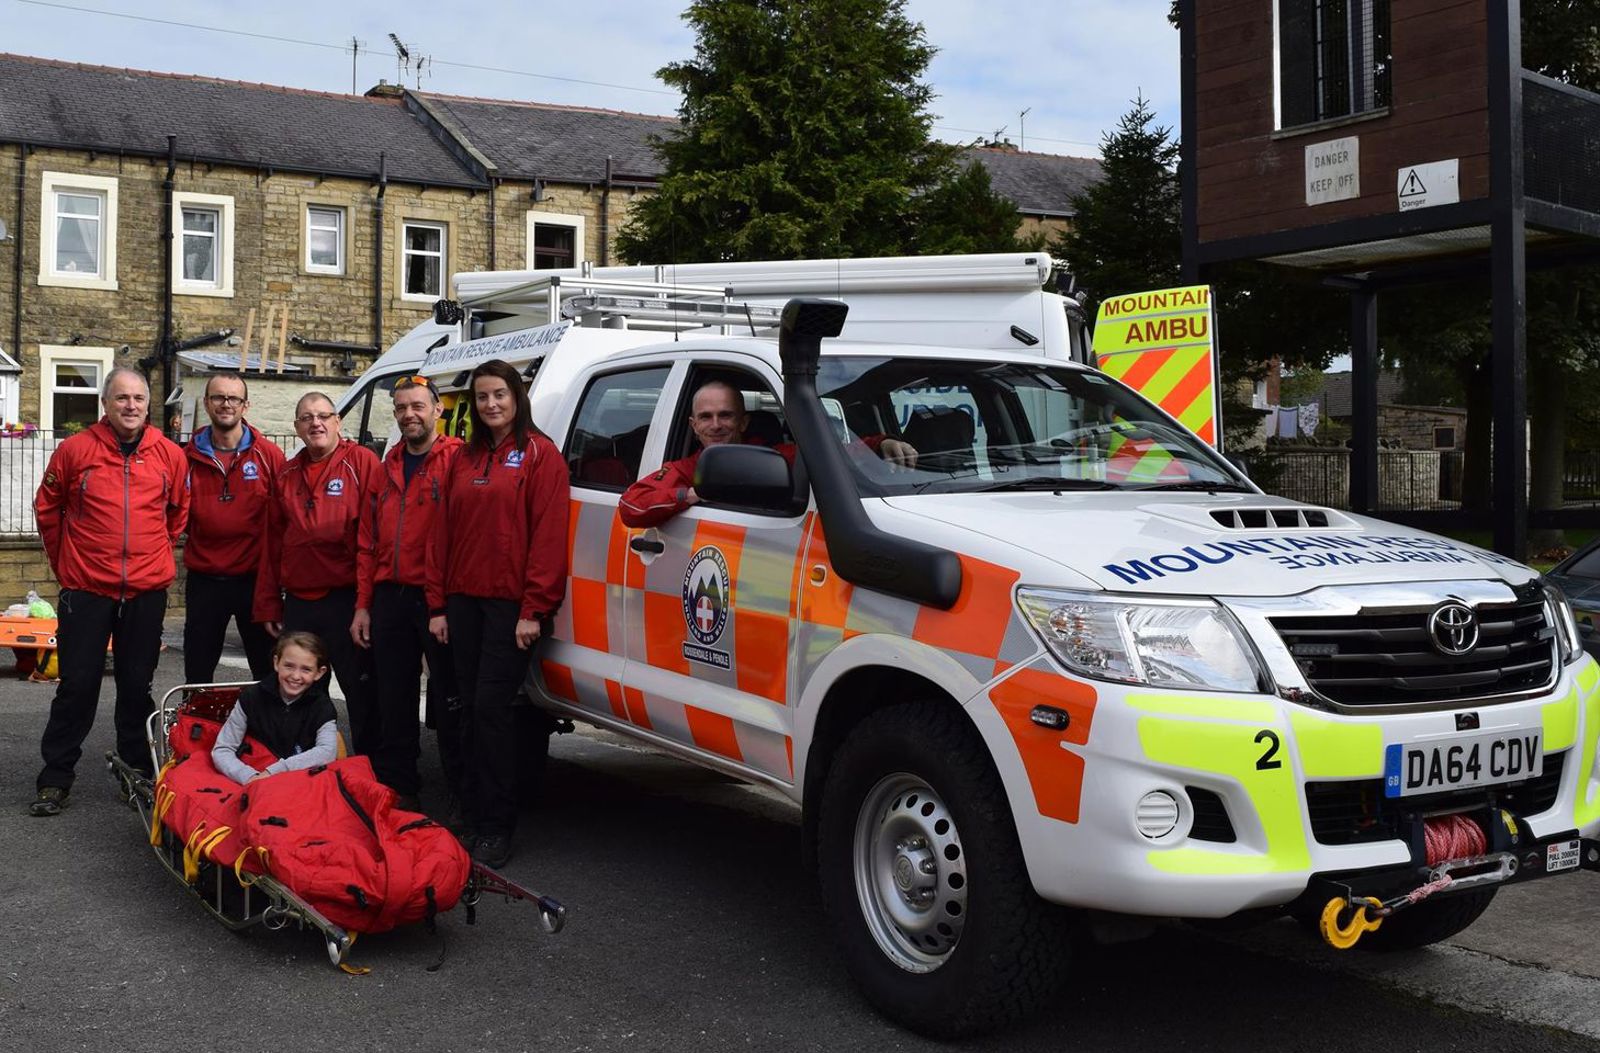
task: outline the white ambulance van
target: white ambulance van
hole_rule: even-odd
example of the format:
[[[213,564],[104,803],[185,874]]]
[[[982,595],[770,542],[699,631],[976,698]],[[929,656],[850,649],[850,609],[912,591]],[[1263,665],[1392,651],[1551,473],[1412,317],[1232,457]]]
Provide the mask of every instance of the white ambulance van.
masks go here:
[[[571,473],[570,573],[566,602],[536,663],[530,694],[539,706],[781,792],[802,807],[806,852],[847,966],[869,999],[890,1018],[931,1036],[959,1036],[997,1027],[1047,1002],[1063,979],[1073,925],[1130,916],[1218,919],[1293,914],[1337,945],[1389,950],[1435,943],[1470,925],[1504,885],[1600,864],[1600,667],[1583,652],[1567,601],[1524,566],[1471,546],[1363,517],[1266,496],[1217,453],[1133,391],[1082,364],[1031,352],[838,340],[847,309],[836,301],[794,300],[775,339],[727,331],[571,359],[521,348],[538,421],[564,453]],[[703,450],[694,477],[700,503],[650,529],[628,528],[618,509],[626,485],[696,451],[686,422],[693,393],[716,380],[744,394],[746,443]],[[423,366],[452,391],[481,345],[473,341]],[[895,466],[870,452],[886,436],[916,448],[916,467]]]

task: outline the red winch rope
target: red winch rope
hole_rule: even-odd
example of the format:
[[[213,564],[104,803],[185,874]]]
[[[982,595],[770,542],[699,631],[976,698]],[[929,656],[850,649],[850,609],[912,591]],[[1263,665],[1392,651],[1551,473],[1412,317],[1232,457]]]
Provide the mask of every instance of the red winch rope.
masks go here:
[[[1424,819],[1427,864],[1431,866],[1451,860],[1481,855],[1487,851],[1487,840],[1485,831],[1474,821],[1462,813]]]

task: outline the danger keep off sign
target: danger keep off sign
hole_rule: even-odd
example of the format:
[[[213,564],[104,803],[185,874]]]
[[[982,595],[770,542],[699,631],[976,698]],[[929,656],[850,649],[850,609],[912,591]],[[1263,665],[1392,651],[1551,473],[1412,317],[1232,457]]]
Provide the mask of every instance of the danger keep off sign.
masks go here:
[[[1149,398],[1206,442],[1216,446],[1219,417],[1213,343],[1214,329],[1210,286],[1194,286],[1115,296],[1100,303],[1092,344],[1101,370]]]

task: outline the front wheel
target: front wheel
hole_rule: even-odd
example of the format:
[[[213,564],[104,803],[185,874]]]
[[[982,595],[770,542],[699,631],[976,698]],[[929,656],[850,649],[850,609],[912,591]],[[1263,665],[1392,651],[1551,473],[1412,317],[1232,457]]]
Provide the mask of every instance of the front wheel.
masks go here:
[[[1024,1017],[1061,986],[1068,954],[1064,912],[1041,901],[1029,882],[1006,797],[981,739],[958,709],[933,703],[909,703],[881,710],[860,723],[839,750],[824,785],[819,826],[819,873],[823,900],[848,970],[877,1010],[904,1026],[932,1037],[951,1038],[989,1031]]]

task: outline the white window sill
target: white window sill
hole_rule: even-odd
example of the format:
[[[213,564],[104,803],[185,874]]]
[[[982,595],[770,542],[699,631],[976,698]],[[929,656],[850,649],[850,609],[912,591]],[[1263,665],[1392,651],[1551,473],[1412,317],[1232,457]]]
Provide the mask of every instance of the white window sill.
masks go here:
[[[116,291],[118,287],[117,280],[86,276],[82,277],[67,275],[41,273],[38,278],[38,285],[42,286],[85,289],[105,291]]]
[[[189,285],[181,283],[174,288],[174,295],[189,296],[198,296],[220,298],[233,298],[235,292],[231,286],[225,287],[206,285]]]

